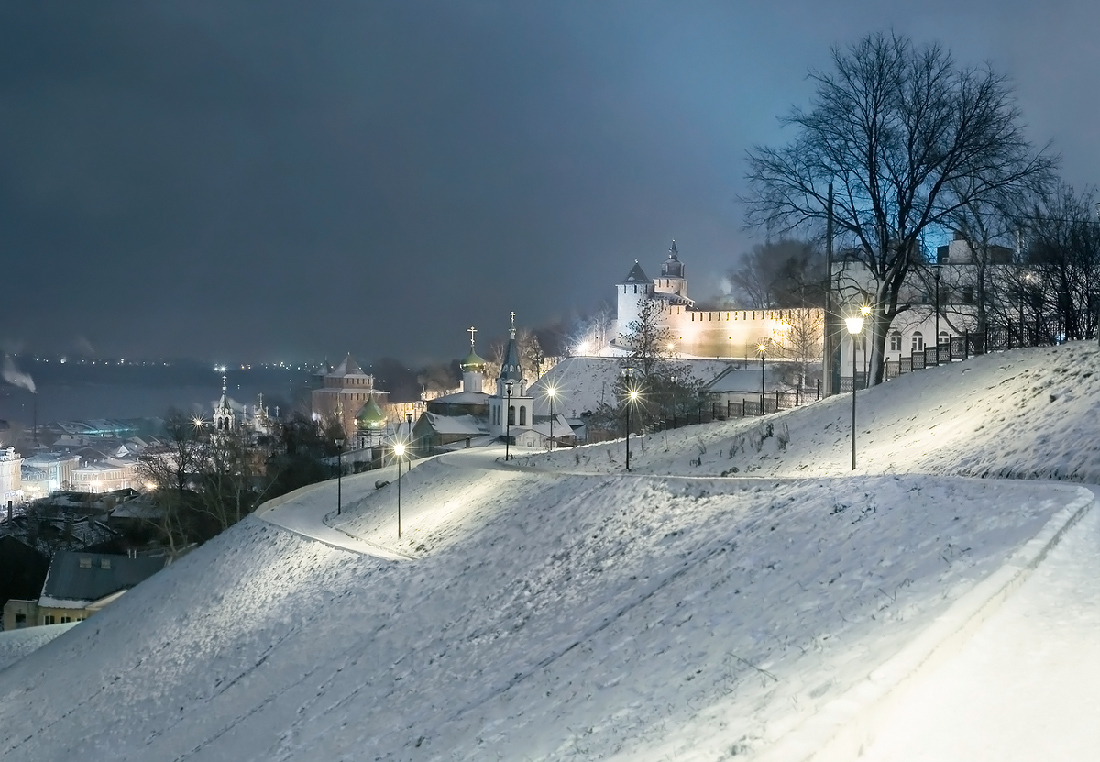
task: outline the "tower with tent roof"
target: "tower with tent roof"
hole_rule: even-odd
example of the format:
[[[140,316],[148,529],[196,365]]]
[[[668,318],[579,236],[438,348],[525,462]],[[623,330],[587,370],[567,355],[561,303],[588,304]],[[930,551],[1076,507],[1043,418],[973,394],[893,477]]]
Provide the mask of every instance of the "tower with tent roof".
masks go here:
[[[508,343],[505,350],[494,394],[489,399],[489,432],[494,437],[506,437],[509,426],[533,426],[533,398],[529,393],[523,378],[516,336],[515,315],[512,311]]]
[[[236,428],[236,415],[228,399],[227,392],[227,383],[226,376],[222,375],[222,392],[219,400],[214,407],[213,416],[213,424],[215,432],[227,434]]]

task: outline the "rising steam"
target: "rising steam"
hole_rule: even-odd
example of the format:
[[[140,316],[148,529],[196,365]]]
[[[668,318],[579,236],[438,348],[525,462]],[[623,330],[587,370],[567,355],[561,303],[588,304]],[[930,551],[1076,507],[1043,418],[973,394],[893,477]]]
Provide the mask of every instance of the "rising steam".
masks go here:
[[[10,356],[5,356],[4,359],[2,375],[4,380],[9,383],[18,387],[26,389],[32,393],[36,392],[36,386],[31,376],[18,370]]]

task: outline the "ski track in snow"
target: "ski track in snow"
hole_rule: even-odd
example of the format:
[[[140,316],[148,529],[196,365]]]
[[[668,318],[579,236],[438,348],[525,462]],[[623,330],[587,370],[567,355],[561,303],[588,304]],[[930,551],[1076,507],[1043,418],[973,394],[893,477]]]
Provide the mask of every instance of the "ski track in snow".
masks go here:
[[[498,462],[499,451],[465,451],[423,462],[403,477],[404,536],[396,539],[394,484],[375,490],[379,471],[343,479],[344,512],[335,517],[335,483],[319,485],[249,519],[161,572],[91,619],[0,672],[0,756],[14,761],[90,754],[93,758],[198,760],[719,759],[752,757],[864,679],[1040,529],[1075,493],[1056,485],[955,478],[951,475],[1099,480],[1100,369],[1095,346],[1073,344],[1053,349],[1009,352],[915,374],[858,395],[859,469],[849,472],[850,397],[830,400],[783,414],[631,438],[633,474],[622,473],[623,441],[522,458],[515,466]],[[956,656],[951,676],[933,671],[897,698],[901,719],[879,728],[867,759],[984,759],[973,708],[1021,690],[1029,697],[1076,695],[1095,717],[1100,658],[1083,645],[1100,617],[1100,602],[1088,584],[1100,574],[1096,512],[1071,530],[1038,571]],[[1067,710],[1059,759],[1095,758],[1096,745]],[[1011,738],[1038,711],[987,721],[987,730]],[[932,709],[943,691],[961,697],[958,711]],[[1067,648],[1080,642],[1083,660],[1066,666]],[[1038,670],[1012,669],[1039,650]],[[903,732],[923,734],[928,750],[912,742]]]

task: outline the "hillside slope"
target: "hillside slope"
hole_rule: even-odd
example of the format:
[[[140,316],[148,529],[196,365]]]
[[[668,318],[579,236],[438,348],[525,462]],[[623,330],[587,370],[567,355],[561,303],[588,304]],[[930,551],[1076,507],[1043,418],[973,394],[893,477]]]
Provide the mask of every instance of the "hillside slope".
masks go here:
[[[945,473],[965,476],[1062,479],[1100,483],[1100,350],[1094,342],[1076,342],[1052,348],[1010,350],[905,375],[857,395],[857,473]],[[632,466],[635,471],[692,475],[816,476],[841,474],[851,469],[851,394],[844,394],[802,408],[760,418],[741,419],[632,438]],[[528,458],[537,467],[602,472],[621,471],[625,458],[623,441]]]
[[[812,431],[848,409],[830,401],[785,416],[792,439],[786,452],[752,451],[757,472],[821,474],[813,479],[736,479],[521,471],[496,465],[482,453],[463,452],[425,463],[404,476],[404,537],[395,538],[395,484],[376,491],[372,473],[343,480],[346,510],[337,527],[402,557],[392,561],[329,547],[252,517],[158,574],[108,608],[0,673],[0,755],[6,760],[58,759],[78,753],[95,759],[178,760],[724,759],[751,756],[882,663],[1080,494],[1078,488],[899,474],[853,476],[810,457]],[[913,447],[920,429],[905,411],[888,413],[875,398],[926,393],[916,379],[939,389],[972,386],[979,391],[937,400],[938,428],[968,416],[968,432],[984,424],[1010,442],[997,365],[974,362],[872,389],[859,400],[876,413],[877,469],[902,472],[989,456],[963,448],[972,436],[943,436],[940,448]],[[694,474],[730,468],[722,449],[760,420],[678,431],[648,442],[640,467]],[[309,511],[335,505],[335,485],[325,484],[280,508]],[[575,469],[577,452],[598,463],[615,456],[614,446],[556,454],[549,463]],[[702,466],[691,466],[704,436]]]

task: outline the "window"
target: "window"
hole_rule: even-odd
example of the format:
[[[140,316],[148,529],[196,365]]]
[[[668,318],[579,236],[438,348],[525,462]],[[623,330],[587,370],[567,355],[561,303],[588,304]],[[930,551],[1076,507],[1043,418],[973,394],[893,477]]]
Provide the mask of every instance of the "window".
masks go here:
[[[633,287],[633,293],[637,294],[637,287],[635,284]]]
[[[526,407],[521,405],[520,410],[520,425],[526,425]]]
[[[939,342],[938,342],[940,346],[950,345],[950,335],[945,331],[941,331],[939,334]]]
[[[972,304],[974,300],[974,290],[973,286],[964,286],[961,290],[961,296],[963,304]]]
[[[914,332],[912,339],[911,350],[914,352],[919,352],[924,350],[923,336],[920,332]]]
[[[79,561],[79,568],[84,569],[92,569],[92,559],[89,557],[81,557]]]
[[[27,626],[26,621],[26,614],[21,612],[15,614],[15,625],[17,629],[25,628]]]
[[[111,569],[111,562],[109,558],[101,558],[101,569]]]
[[[61,616],[60,619],[60,623],[64,624],[71,623],[72,621],[72,617],[70,616]]]
[[[890,351],[901,351],[902,345],[902,335],[900,331],[893,331],[890,336]]]
[[[54,615],[44,615],[43,620],[45,625],[50,625],[55,624],[55,619]]]

